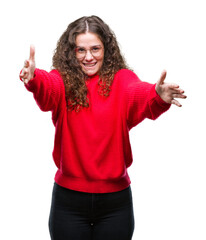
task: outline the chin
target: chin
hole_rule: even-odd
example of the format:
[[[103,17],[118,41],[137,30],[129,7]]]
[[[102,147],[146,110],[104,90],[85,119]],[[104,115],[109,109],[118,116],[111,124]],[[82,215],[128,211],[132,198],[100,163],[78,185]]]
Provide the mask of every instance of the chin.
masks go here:
[[[89,72],[85,72],[87,71],[83,72],[88,76],[90,77],[95,76],[98,72],[99,71]]]
[[[90,77],[94,76],[94,75],[98,74],[98,73],[100,69],[100,67],[99,66],[95,66],[95,68],[91,69],[93,68],[89,69],[84,67],[86,66],[82,65],[82,69],[85,74]]]

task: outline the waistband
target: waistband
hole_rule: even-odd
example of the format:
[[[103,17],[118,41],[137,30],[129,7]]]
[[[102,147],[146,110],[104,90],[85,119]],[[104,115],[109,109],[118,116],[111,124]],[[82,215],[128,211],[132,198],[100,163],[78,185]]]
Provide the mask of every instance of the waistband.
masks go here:
[[[117,192],[126,189],[131,183],[130,179],[127,172],[126,173],[125,175],[118,179],[110,180],[90,180],[82,178],[77,178],[69,176],[64,175],[60,170],[58,170],[55,176],[55,182],[59,185],[65,188],[81,192],[94,193],[108,193]]]

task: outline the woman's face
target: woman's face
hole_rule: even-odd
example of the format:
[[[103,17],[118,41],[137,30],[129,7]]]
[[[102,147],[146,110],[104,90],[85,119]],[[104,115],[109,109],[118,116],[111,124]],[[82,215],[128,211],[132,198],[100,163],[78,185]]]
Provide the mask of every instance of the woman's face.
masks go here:
[[[102,66],[104,58],[104,47],[102,42],[96,34],[88,32],[80,34],[76,36],[76,56],[79,62],[84,73],[89,76],[94,76],[92,75],[98,74]]]

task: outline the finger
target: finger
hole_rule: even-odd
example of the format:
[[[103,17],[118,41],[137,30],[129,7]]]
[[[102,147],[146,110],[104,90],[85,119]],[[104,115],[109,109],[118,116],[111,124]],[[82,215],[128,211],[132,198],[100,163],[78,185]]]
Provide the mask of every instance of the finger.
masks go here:
[[[35,61],[35,48],[32,44],[30,47],[30,55],[29,60]]]
[[[184,99],[188,97],[187,96],[182,94],[173,94],[173,96],[172,94],[173,98],[180,98]]]
[[[179,94],[183,94],[184,92],[185,91],[179,88],[178,89],[174,88],[176,89],[171,89],[171,92],[174,93]]]
[[[171,102],[171,104],[173,104],[179,107],[183,107],[182,106],[176,99],[173,99]]]
[[[179,87],[179,85],[174,83],[170,83],[172,84],[169,84],[169,88],[174,89],[180,88]]]
[[[28,79],[23,79],[24,84],[26,84],[30,81]]]
[[[24,65],[25,68],[29,67],[29,60],[25,60]]]
[[[26,74],[24,68],[20,74],[20,77],[23,78],[25,78]]]
[[[26,78],[28,77],[28,68],[26,68],[24,67],[21,72],[20,75],[20,77],[25,79]]]
[[[161,75],[160,79],[157,81],[157,85],[159,85],[163,84],[166,77],[167,72],[164,70]]]
[[[20,76],[21,80],[25,81],[23,80],[27,79],[28,75],[29,74],[24,74],[22,75],[22,73]]]
[[[24,75],[23,73],[20,73],[19,76],[22,80]]]
[[[22,76],[24,75],[24,68],[23,68],[20,73],[19,75]]]

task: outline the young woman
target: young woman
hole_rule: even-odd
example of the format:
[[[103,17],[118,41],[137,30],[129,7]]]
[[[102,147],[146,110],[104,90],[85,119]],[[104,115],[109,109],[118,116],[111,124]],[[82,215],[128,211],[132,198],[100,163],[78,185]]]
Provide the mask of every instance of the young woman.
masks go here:
[[[129,130],[146,118],[155,119],[168,109],[171,104],[182,106],[175,98],[185,98],[184,91],[180,89],[178,85],[165,83],[166,72],[163,72],[159,80],[155,85],[140,81],[134,72],[129,69],[121,54],[114,34],[107,25],[98,16],[91,16],[81,18],[71,23],[58,41],[57,47],[53,57],[53,70],[48,72],[36,68],[34,47],[30,47],[30,58],[26,60],[20,76],[24,83],[26,88],[33,93],[35,99],[41,110],[52,112],[52,119],[56,129],[53,155],[54,161],[58,169],[55,178],[49,222],[50,235],[53,240],[79,239],[86,240],[131,240],[134,228],[134,222],[132,196],[127,168],[132,164],[132,155],[129,138]]]

